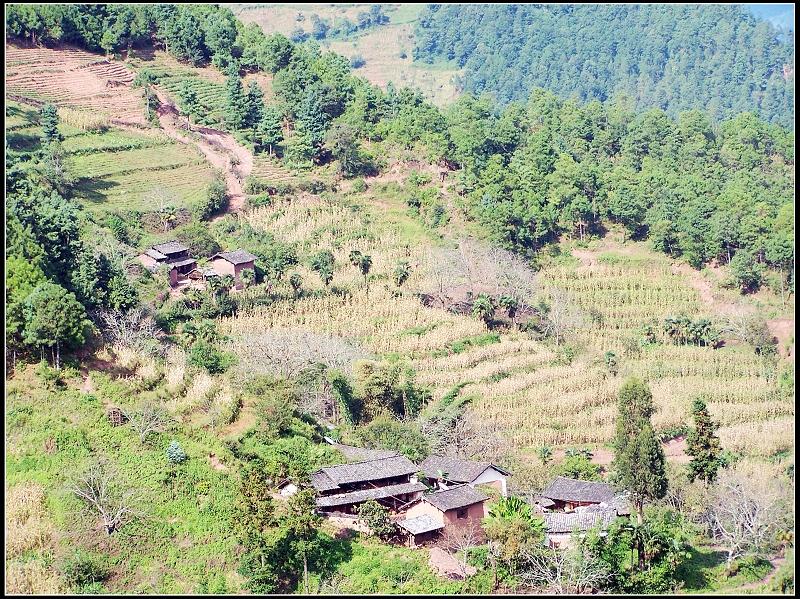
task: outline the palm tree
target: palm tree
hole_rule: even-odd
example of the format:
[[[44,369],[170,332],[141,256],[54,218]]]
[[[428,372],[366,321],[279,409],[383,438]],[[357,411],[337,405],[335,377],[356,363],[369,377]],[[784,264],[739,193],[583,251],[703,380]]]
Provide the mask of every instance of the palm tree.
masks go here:
[[[512,296],[504,295],[499,298],[499,306],[507,310],[508,315],[512,322],[512,324],[516,324],[515,319],[516,311],[518,307],[519,303],[517,299]]]
[[[488,326],[494,317],[495,311],[495,299],[485,294],[479,294],[473,303],[472,310],[472,315],[484,321]]]
[[[401,287],[404,283],[410,276],[411,272],[411,268],[409,263],[406,261],[398,263],[393,272],[393,279],[397,287]]]

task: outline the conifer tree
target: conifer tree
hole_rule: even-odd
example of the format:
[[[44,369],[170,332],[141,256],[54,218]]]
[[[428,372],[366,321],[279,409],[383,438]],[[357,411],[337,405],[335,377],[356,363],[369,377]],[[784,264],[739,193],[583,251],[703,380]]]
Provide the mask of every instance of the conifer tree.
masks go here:
[[[706,405],[702,399],[696,398],[693,403],[691,412],[695,422],[695,428],[687,435],[687,452],[692,458],[689,464],[689,477],[692,482],[697,478],[704,480],[707,485],[714,482],[720,465],[720,441],[716,433],[718,426],[711,418]]]
[[[654,432],[650,419],[653,412],[652,394],[647,384],[637,378],[629,378],[620,389],[618,404],[619,413],[616,432],[614,465],[618,484],[630,493],[631,501],[636,509],[638,523],[642,522],[643,508],[645,501],[664,497],[667,489],[664,453]]]
[[[256,133],[256,143],[259,150],[266,146],[271,157],[273,155],[275,146],[283,140],[282,119],[282,114],[277,108],[270,106],[263,108],[261,118]]]
[[[228,127],[235,130],[242,129],[246,122],[247,116],[247,105],[242,82],[239,76],[238,70],[234,64],[230,64],[227,75],[226,92],[225,122]]]
[[[263,117],[264,109],[264,97],[263,92],[256,81],[251,81],[248,85],[245,97],[246,111],[245,122],[245,126],[253,129],[253,133],[255,134],[256,129],[260,124]]]
[[[61,142],[63,138],[58,129],[59,122],[59,118],[56,106],[52,104],[45,104],[41,110],[40,122],[42,129],[42,134],[41,139],[43,144],[48,144],[54,141]]]

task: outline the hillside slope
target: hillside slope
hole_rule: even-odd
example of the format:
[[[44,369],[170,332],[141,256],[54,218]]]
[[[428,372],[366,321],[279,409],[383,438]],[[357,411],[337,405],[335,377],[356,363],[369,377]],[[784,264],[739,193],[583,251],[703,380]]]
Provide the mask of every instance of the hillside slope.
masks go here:
[[[524,100],[534,87],[542,87],[565,97],[603,100],[624,94],[632,98],[639,108],[661,107],[671,113],[697,108],[708,110],[716,119],[728,118],[744,111],[756,111],[765,119],[791,127],[793,121],[794,38],[779,34],[770,23],[756,20],[745,8],[733,5],[494,5],[429,5],[422,14],[415,32],[414,58],[425,63],[449,58],[465,69],[462,88],[473,93],[492,92],[502,103]]]

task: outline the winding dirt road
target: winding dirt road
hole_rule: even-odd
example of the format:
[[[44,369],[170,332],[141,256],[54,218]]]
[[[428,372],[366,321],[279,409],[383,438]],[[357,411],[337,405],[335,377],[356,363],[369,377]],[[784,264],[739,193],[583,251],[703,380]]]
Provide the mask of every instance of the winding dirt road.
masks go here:
[[[229,200],[229,205],[225,212],[213,218],[212,221],[223,217],[225,213],[238,213],[244,208],[246,197],[243,190],[243,182],[253,169],[253,156],[247,149],[237,142],[232,135],[209,127],[193,126],[187,131],[186,124],[172,101],[163,90],[155,89],[160,105],[157,112],[162,129],[167,136],[181,143],[194,146],[201,151],[210,164],[224,173]]]

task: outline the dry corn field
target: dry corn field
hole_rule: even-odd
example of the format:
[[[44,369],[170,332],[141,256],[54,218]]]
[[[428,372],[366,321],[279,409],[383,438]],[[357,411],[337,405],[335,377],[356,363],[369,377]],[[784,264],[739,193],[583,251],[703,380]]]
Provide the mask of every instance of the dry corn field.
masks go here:
[[[142,91],[131,87],[135,74],[120,62],[108,61],[99,55],[69,48],[57,50],[44,48],[26,49],[6,44],[6,94],[27,99],[34,102],[52,102],[60,108],[68,108],[91,112],[94,118],[102,117],[124,124],[146,126],[143,108]]]
[[[560,349],[519,332],[503,332],[498,343],[468,348],[460,353],[441,352],[454,342],[487,333],[485,325],[476,319],[421,305],[412,290],[429,288],[427,240],[408,247],[380,216],[380,206],[326,202],[307,194],[298,199],[255,210],[244,216],[250,224],[296,246],[303,257],[327,248],[334,252],[336,264],[333,286],[350,291],[343,295],[328,294],[260,307],[223,321],[223,331],[235,340],[268,328],[295,328],[342,336],[375,354],[395,352],[411,356],[420,382],[430,386],[438,399],[455,385],[466,382],[461,393],[475,397],[470,409],[519,447],[606,444],[613,438],[617,392],[625,377],[638,374],[649,381],[657,408],[653,423],[661,430],[687,424],[690,403],[697,394],[705,394],[726,448],[755,455],[767,455],[792,446],[794,408],[791,399],[778,392],[775,364],[745,347],[708,348],[688,346],[654,345],[630,352],[630,340],[640,337],[643,324],[677,314],[707,315],[697,293],[680,274],[673,273],[668,260],[649,251],[644,260],[612,255],[593,266],[552,266],[538,273],[542,295],[557,293],[583,313],[580,327],[569,341],[581,349],[570,364],[558,360]],[[408,260],[415,270],[400,295],[386,276],[399,260]],[[358,270],[348,263],[348,253],[355,248],[373,257],[368,291]],[[306,289],[323,289],[319,277],[304,266],[298,267]],[[608,374],[603,359],[605,351],[613,351],[621,360],[618,376]]]

